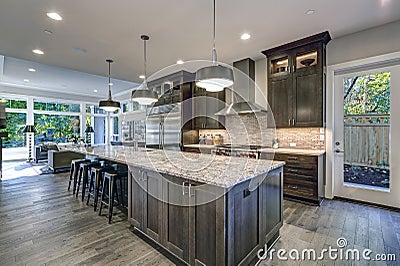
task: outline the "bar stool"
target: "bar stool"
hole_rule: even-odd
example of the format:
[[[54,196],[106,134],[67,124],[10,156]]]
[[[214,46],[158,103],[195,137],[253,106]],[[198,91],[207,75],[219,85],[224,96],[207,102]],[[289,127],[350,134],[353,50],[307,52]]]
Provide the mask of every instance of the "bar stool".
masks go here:
[[[122,184],[122,179],[123,177],[127,177],[128,172],[126,171],[106,171],[104,173],[101,200],[99,211],[99,215],[100,217],[103,205],[107,206],[108,208],[108,223],[110,224],[112,220],[114,201],[116,195],[118,203],[118,205],[121,201],[119,199],[117,189],[117,181],[121,182],[120,183],[120,195],[122,195],[123,194],[122,189],[123,189]],[[105,199],[107,194],[108,200]],[[108,189],[108,194],[107,192]]]
[[[80,164],[84,162],[88,162],[91,160],[85,159],[75,159],[71,161],[70,175],[69,180],[68,191],[70,191],[72,180],[73,182],[73,194],[75,194],[77,180],[79,169]]]
[[[89,187],[88,192],[88,196],[87,200],[86,205],[89,205],[91,195],[94,199],[94,211],[98,210],[97,209],[99,194],[100,189],[102,189],[103,179],[103,175],[105,171],[112,171],[114,168],[111,166],[103,163],[103,165],[91,167],[90,172]]]
[[[88,162],[84,162],[80,164],[79,169],[78,179],[77,183],[76,196],[77,198],[79,195],[80,185],[82,181],[82,203],[84,200],[85,194],[88,182],[88,174],[91,168],[92,167],[96,166],[100,166],[100,163],[97,161],[90,161]]]

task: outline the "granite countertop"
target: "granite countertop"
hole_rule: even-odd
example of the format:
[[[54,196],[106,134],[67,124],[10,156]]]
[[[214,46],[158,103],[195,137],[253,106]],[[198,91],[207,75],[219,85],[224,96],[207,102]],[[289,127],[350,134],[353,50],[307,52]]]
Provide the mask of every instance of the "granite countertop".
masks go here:
[[[175,151],[139,148],[136,152],[134,148],[129,146],[98,146],[86,149],[82,147],[66,147],[65,149],[114,161],[126,164],[130,166],[156,171],[162,174],[167,174],[185,179],[217,186],[225,188],[230,188],[242,182],[267,173],[284,165],[284,162],[267,160],[261,160],[246,158],[220,156],[209,154],[195,153]]]
[[[320,156],[325,154],[325,150],[315,150],[305,149],[287,148],[280,148],[276,149],[270,148],[264,148],[260,149],[261,152],[270,153],[275,153],[290,154],[303,155],[316,156]]]

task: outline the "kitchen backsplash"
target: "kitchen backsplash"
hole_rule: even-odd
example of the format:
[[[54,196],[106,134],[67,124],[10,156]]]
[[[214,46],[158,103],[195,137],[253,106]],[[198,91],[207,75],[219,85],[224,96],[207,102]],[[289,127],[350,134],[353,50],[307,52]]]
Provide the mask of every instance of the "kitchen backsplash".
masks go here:
[[[272,141],[274,138],[274,130],[267,128],[267,117],[253,114],[246,115],[240,115],[240,120],[235,116],[226,116],[226,127],[230,130],[199,130],[199,136],[215,136],[215,134],[223,135],[224,143],[245,144],[268,146],[272,146]],[[325,128],[280,128],[275,130],[275,134],[278,139],[280,149],[281,148],[292,148],[318,150],[325,150]],[[291,146],[291,144],[296,143],[295,147]],[[260,139],[262,135],[264,139]]]
[[[276,134],[279,143],[279,147],[283,148],[290,147],[290,143],[296,143],[296,147],[292,148],[306,149],[319,150],[325,150],[325,128],[280,128],[276,130]]]

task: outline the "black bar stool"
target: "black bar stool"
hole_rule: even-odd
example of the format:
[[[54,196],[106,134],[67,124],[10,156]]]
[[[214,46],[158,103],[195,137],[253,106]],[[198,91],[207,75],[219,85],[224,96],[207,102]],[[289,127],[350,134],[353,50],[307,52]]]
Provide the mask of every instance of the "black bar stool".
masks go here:
[[[73,194],[75,194],[77,180],[79,169],[80,164],[84,162],[88,162],[91,160],[85,159],[76,159],[71,161],[70,175],[69,180],[68,191],[70,191],[72,181],[73,183]]]
[[[99,211],[99,215],[100,217],[103,205],[109,206],[108,207],[108,223],[111,223],[112,219],[114,202],[115,197],[115,195],[119,205],[121,201],[118,196],[117,187],[117,181],[119,181],[120,193],[118,194],[123,195],[122,178],[127,177],[128,172],[126,171],[107,171],[104,173],[103,182],[103,186],[102,190],[101,201]],[[108,199],[107,201],[106,199],[106,195]]]
[[[98,166],[100,166],[100,163],[97,161],[90,161],[88,162],[84,162],[80,164],[79,169],[78,179],[76,193],[76,197],[80,196],[79,195],[80,185],[82,181],[82,203],[84,200],[85,194],[88,182],[89,170],[90,172],[91,167]]]
[[[86,204],[89,205],[91,195],[94,199],[94,211],[97,211],[98,200],[100,192],[99,192],[101,188],[102,190],[103,179],[103,175],[105,171],[112,171],[114,168],[110,165],[104,164],[103,162],[103,165],[91,167],[90,172],[89,187],[88,192],[88,196]]]

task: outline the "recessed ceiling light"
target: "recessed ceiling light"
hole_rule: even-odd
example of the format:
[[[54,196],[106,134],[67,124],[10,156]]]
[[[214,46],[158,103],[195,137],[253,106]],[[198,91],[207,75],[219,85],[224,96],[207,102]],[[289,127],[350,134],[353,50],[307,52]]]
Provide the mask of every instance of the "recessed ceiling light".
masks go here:
[[[312,9],[310,9],[306,11],[307,16],[308,15],[311,15],[315,13],[316,11]]]
[[[22,80],[25,82],[29,82],[31,80],[27,79]]]
[[[108,83],[109,86],[113,86],[114,84],[110,82],[111,83]]]
[[[28,71],[31,72],[36,72],[36,69],[33,68],[29,68]]]
[[[51,35],[54,33],[52,31],[45,29],[44,31],[47,35]]]
[[[96,89],[94,89],[93,92],[97,93],[99,91]]]
[[[145,79],[145,76],[144,75],[140,75],[139,78],[141,79]]]
[[[41,50],[39,49],[36,49],[32,50],[32,52],[39,55],[43,55],[45,53]]]
[[[251,38],[251,35],[247,33],[245,33],[241,35],[241,39],[243,40],[247,40]]]
[[[51,12],[47,13],[47,16],[52,19],[55,20],[59,21],[63,19],[62,18],[58,13],[54,12]]]
[[[179,60],[175,63],[180,64],[184,64],[184,61],[183,60]]]

